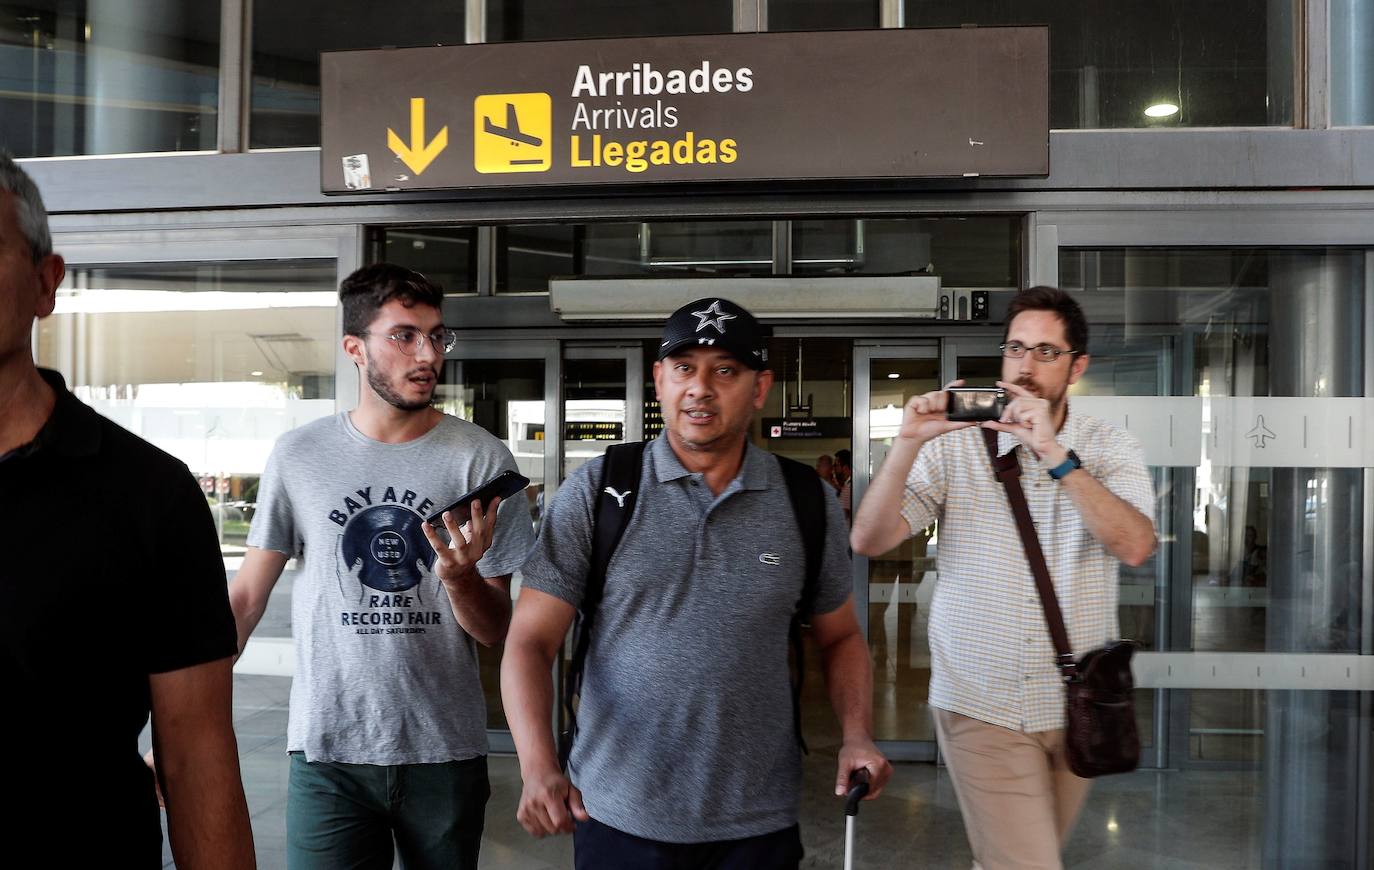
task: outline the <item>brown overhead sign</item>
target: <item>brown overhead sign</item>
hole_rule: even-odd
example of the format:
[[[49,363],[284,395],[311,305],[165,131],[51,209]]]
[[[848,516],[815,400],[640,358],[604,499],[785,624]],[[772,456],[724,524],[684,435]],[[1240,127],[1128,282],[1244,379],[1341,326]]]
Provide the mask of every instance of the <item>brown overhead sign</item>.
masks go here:
[[[326,192],[630,184],[661,182],[1048,175],[1048,30],[1046,26],[758,34],[467,45],[322,53],[322,190]]]

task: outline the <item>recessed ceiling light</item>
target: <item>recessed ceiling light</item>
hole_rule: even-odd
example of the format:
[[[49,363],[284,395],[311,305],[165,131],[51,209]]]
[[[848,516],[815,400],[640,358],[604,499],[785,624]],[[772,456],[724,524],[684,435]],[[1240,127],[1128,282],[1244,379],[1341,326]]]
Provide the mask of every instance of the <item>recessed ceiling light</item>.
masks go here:
[[[1149,117],[1160,118],[1172,116],[1179,111],[1179,107],[1171,103],[1158,103],[1148,107],[1144,110],[1144,114]]]
[[[890,379],[900,379],[900,374],[895,372],[891,372],[886,376]]]
[[[250,375],[254,377],[259,377],[263,375],[263,371],[250,371]]]

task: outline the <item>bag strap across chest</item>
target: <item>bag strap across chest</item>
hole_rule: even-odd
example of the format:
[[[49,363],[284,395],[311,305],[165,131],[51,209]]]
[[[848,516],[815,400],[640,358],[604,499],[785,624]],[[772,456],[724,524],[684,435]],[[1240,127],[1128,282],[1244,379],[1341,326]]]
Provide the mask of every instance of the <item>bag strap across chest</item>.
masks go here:
[[[1066,682],[1077,676],[1077,666],[1073,656],[1062,614],[1024,493],[1019,480],[1021,472],[1019,461],[1014,449],[1002,456],[998,456],[998,432],[984,428],[982,433],[994,473],[1005,489],[1023,547],[1033,575],[1044,615],[1056,653],[1056,662]]]

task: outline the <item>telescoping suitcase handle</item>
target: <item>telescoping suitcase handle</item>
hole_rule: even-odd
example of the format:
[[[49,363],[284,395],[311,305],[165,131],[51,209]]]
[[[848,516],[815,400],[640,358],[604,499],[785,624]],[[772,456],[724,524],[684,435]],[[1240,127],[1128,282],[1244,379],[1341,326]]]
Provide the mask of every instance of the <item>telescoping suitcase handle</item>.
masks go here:
[[[854,823],[859,810],[859,804],[870,791],[870,774],[866,767],[852,772],[846,797],[845,809],[846,819],[846,832],[844,850],[844,870],[852,870],[853,864],[854,836]]]
[[[852,818],[858,814],[860,802],[866,797],[870,789],[870,776],[867,768],[861,768],[851,773],[850,783],[846,798],[845,815]]]

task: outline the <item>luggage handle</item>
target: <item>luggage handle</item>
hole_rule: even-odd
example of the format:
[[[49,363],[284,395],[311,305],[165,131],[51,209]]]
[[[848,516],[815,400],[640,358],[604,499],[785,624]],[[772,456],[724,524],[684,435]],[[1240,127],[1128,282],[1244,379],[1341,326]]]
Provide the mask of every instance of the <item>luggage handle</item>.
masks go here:
[[[859,768],[851,773],[849,789],[846,796],[845,815],[851,817],[857,816],[860,802],[870,791],[870,775],[867,768]]]

